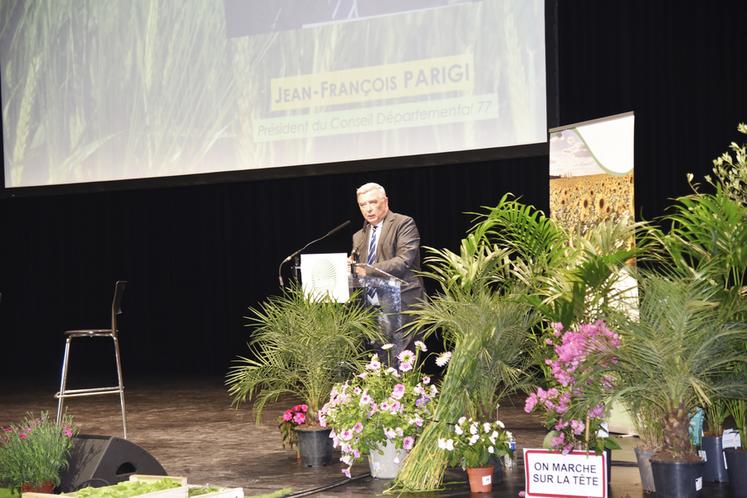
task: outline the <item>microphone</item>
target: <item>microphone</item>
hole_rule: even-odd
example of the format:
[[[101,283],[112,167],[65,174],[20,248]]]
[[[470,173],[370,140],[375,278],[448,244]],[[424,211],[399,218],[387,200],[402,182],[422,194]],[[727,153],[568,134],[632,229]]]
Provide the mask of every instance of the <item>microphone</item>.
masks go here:
[[[284,259],[283,259],[278,268],[278,276],[280,287],[284,287],[284,284],[281,271],[284,264],[290,261],[299,254],[313,244],[322,240],[332,235],[337,232],[351,223],[350,219],[346,221],[337,226],[329,231],[325,234],[318,238],[313,240],[305,245],[300,249],[294,252]]]
[[[351,256],[353,260],[352,264],[350,265],[351,275],[355,276],[356,272],[355,268],[358,263],[359,263],[360,257],[359,253],[357,249],[353,249],[351,253]]]

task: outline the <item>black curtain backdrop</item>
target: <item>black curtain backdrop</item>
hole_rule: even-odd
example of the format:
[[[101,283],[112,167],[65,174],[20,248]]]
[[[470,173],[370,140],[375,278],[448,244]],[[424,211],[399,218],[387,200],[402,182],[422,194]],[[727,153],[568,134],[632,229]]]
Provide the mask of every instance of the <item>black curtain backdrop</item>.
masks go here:
[[[0,380],[56,379],[62,355],[64,329],[107,326],[114,280],[129,279],[120,328],[126,376],[190,373],[223,375],[236,354],[245,354],[249,330],[245,326],[248,307],[278,291],[277,266],[285,256],[347,219],[353,224],[312,249],[316,252],[348,252],[351,234],[361,223],[354,196],[355,187],[372,180],[387,186],[391,209],[412,215],[418,222],[424,246],[456,248],[471,220],[465,213],[496,202],[503,193],[511,192],[542,209],[548,209],[547,156],[531,158],[363,173],[172,188],[0,199],[0,352]],[[647,219],[662,213],[672,197],[687,193],[686,172],[701,177],[710,171],[711,161],[734,140],[742,140],[736,132],[736,123],[747,120],[745,47],[747,36],[740,22],[747,12],[743,2],[707,2],[644,1],[608,2],[572,0],[558,3],[559,124],[566,124],[633,110],[636,115],[636,209]],[[111,360],[107,349],[94,354],[100,364]]]

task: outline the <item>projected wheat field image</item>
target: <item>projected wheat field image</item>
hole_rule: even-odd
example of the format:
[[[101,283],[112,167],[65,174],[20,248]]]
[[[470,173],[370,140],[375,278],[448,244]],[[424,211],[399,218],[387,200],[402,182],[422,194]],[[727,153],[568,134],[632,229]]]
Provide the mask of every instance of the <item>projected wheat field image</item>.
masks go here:
[[[293,29],[269,27],[262,32],[229,34],[227,24],[250,23],[229,9],[236,3],[222,0],[42,0],[4,0],[0,4],[0,43],[6,183],[10,187],[138,178],[352,160],[540,142],[545,140],[544,3],[540,0],[435,2],[438,7],[323,23],[315,17],[312,24]],[[354,70],[358,79],[373,78],[399,64],[415,64],[419,92],[383,94],[379,100],[364,94],[360,100],[321,104],[313,100],[290,108],[273,107],[272,84],[307,75],[327,74],[341,93],[359,82],[344,80]],[[257,123],[290,123],[366,113],[384,109],[389,114],[405,119],[366,123],[362,118],[329,134],[303,130],[295,135],[270,134],[257,139]],[[480,97],[492,107],[481,115],[473,108]],[[438,62],[450,57],[461,61],[448,65]],[[263,8],[263,2],[245,2],[254,9]],[[532,29],[536,33],[529,43],[525,34]]]

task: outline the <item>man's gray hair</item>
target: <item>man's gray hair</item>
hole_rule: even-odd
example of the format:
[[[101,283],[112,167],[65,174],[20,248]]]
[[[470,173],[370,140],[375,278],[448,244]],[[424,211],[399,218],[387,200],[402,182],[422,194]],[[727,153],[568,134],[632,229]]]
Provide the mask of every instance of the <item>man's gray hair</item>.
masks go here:
[[[370,182],[359,187],[356,191],[356,197],[374,190],[377,190],[381,192],[382,197],[386,197],[386,193],[384,187],[376,183]]]

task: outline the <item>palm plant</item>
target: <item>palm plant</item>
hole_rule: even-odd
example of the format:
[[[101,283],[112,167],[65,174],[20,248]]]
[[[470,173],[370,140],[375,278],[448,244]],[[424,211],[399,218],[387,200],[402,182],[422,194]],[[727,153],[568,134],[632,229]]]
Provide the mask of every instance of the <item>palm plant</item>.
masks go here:
[[[668,233],[653,227],[647,237],[659,248],[653,255],[667,274],[697,279],[710,286],[717,292],[716,298],[725,303],[742,299],[747,263],[747,207],[731,198],[723,189],[717,189],[715,193],[698,193],[678,198],[671,211],[660,221],[670,225]]]
[[[312,425],[318,421],[317,413],[328,397],[334,385],[361,369],[367,354],[365,349],[367,342],[380,341],[374,312],[355,299],[342,305],[327,297],[313,301],[307,299],[300,285],[294,284],[278,296],[269,297],[259,308],[250,308],[253,333],[249,346],[251,357],[239,357],[229,371],[226,380],[229,394],[236,405],[253,399],[258,424],[266,404],[284,395],[298,396],[308,405],[307,424]]]
[[[688,434],[688,413],[697,406],[708,406],[717,398],[744,398],[747,394],[747,379],[741,376],[732,376],[727,374],[747,365],[747,357],[743,346],[747,340],[747,324],[740,322],[729,322],[725,317],[741,311],[742,303],[732,303],[728,314],[713,287],[693,278],[669,278],[651,274],[640,280],[642,295],[638,319],[620,314],[616,318],[616,330],[621,334],[622,346],[616,353],[616,362],[612,368],[617,377],[615,397],[632,404],[644,402],[662,422],[663,440],[658,456],[681,460],[695,456]]]

